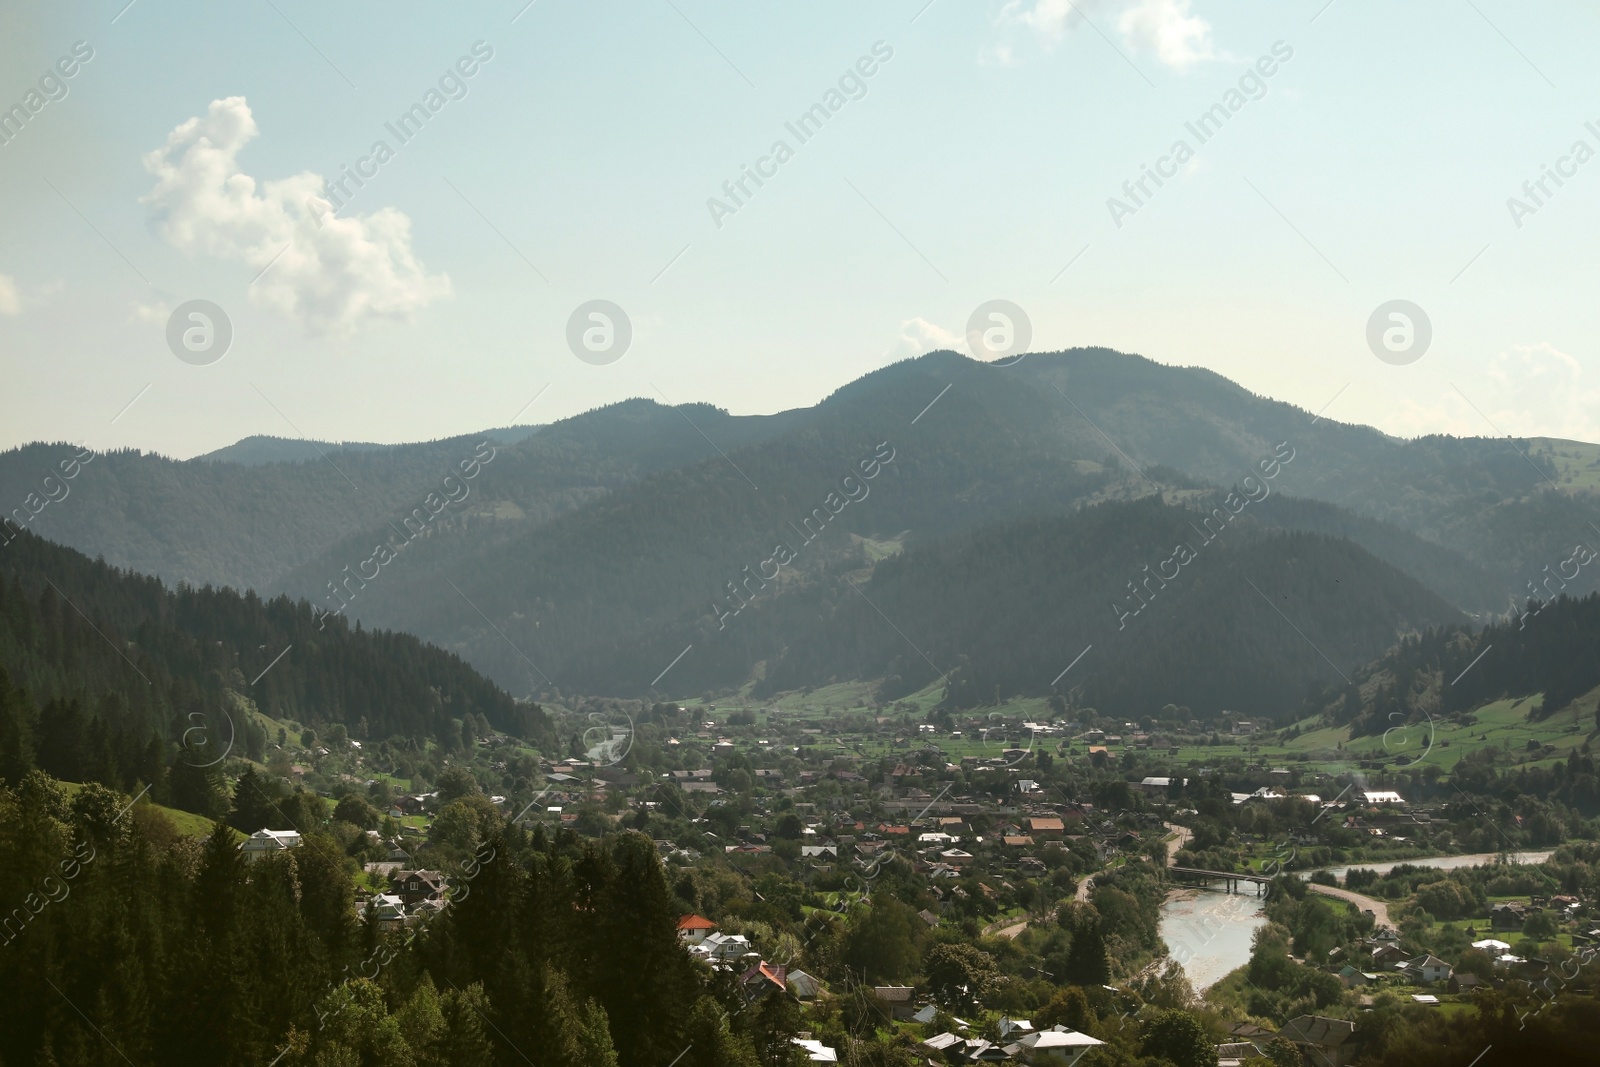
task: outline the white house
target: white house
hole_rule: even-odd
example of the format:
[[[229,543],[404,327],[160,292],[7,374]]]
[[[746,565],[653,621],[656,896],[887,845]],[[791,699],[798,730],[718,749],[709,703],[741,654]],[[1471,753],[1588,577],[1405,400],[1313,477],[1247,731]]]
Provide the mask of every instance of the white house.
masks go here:
[[[370,899],[362,913],[363,917],[372,916],[381,924],[390,925],[405,922],[406,912],[402,899],[397,895],[389,894],[380,894]]]
[[[1367,791],[1362,794],[1365,803],[1372,805],[1404,805],[1405,803],[1401,795],[1393,791]]]
[[[247,861],[254,861],[269,855],[274,855],[301,845],[302,839],[298,832],[273,830],[264,828],[250,835],[239,847]]]
[[[801,1048],[806,1052],[808,1060],[815,1063],[838,1063],[837,1052],[834,1048],[824,1045],[819,1041],[796,1037],[791,1039],[792,1043]]]
[[[699,943],[691,946],[690,952],[719,962],[736,961],[753,952],[751,943],[744,935],[711,933]]]
[[[1089,1049],[1105,1043],[1090,1036],[1058,1025],[1050,1030],[1027,1034],[1017,1042],[1030,1052],[1033,1059],[1037,1061],[1042,1059],[1069,1067],[1073,1067]]]
[[[1414,959],[1407,964],[1405,971],[1423,983],[1430,983],[1448,980],[1454,971],[1450,964],[1430,954],[1418,959]]]

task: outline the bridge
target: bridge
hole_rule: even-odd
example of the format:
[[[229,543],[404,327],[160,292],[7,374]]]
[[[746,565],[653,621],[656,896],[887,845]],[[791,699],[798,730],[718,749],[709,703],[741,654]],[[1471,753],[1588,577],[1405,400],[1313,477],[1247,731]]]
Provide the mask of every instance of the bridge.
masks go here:
[[[1228,893],[1242,892],[1242,885],[1246,883],[1254,884],[1257,897],[1264,896],[1272,880],[1269,876],[1240,872],[1222,872],[1188,868],[1172,867],[1167,869],[1173,880],[1188,885],[1209,886],[1215,883],[1222,883]]]

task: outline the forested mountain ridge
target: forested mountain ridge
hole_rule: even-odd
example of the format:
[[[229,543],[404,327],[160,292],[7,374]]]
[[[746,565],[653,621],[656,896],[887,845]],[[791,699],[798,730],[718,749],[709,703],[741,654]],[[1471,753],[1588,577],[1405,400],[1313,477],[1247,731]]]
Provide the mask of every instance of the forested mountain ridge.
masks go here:
[[[1238,482],[1280,446],[1296,453],[1246,524],[1346,538],[1462,610],[1484,618],[1512,609],[1523,585],[1586,530],[1595,502],[1525,442],[1433,437],[1406,442],[1254,395],[1208,370],[1166,366],[1099,348],[1035,355],[1004,369],[942,351],[887,367],[842,387],[813,407],[739,418],[709,407],[633,400],[557,422],[510,444],[491,444],[492,434],[419,445],[347,450],[305,462],[251,465],[116,454],[86,461],[68,499],[46,506],[30,528],[157,574],[194,574],[309,598],[320,610],[419,635],[455,651],[520,695],[549,689],[638,694],[691,643],[706,638],[675,670],[669,687],[739,684],[765,663],[771,679],[793,669],[809,678],[868,668],[812,664],[796,639],[760,639],[748,613],[737,621],[739,652],[710,652],[729,589],[769,561],[780,539],[803,540],[764,595],[783,601],[836,571],[868,579],[877,542],[917,548],[1028,518],[1061,517],[1087,505],[1151,496],[1182,503]],[[893,455],[855,501],[840,481],[881,447]],[[0,457],[0,490],[27,493],[33,475],[12,452]],[[441,481],[471,455],[488,456],[458,496],[441,497]],[[1340,652],[1342,669],[1378,652],[1372,631]],[[1446,621],[1433,603],[1398,615],[1406,625]],[[818,536],[799,529],[821,507]],[[1391,638],[1406,627],[1380,619]]]
[[[1298,496],[1332,502],[1452,547],[1481,566],[1512,570],[1505,584],[1516,590],[1558,545],[1527,536],[1552,526],[1582,525],[1569,482],[1549,493],[1559,476],[1545,455],[1527,456],[1528,442],[1430,437],[1407,442],[1261,397],[1201,368],[1167,366],[1102,348],[1032,355],[1011,368],[995,368],[943,351],[883,368],[842,387],[817,405],[766,416],[734,416],[702,404],[666,408],[653,400],[629,400],[538,428],[511,428],[414,445],[329,447],[282,439],[253,438],[184,463],[128,450],[97,455],[70,488],[74,500],[49,505],[34,516],[22,504],[69,446],[29,445],[0,454],[0,499],[40,535],[165,579],[309,593],[297,568],[310,568],[348,537],[364,539],[408,511],[479,440],[494,440],[504,460],[479,502],[501,499],[500,526],[520,511],[536,523],[657,472],[733,455],[742,449],[780,440],[796,449],[881,420],[906,426],[938,395],[940,400],[920,420],[962,439],[977,431],[1030,442],[1049,463],[1129,459],[1144,469],[1161,465],[1222,486],[1278,441],[1288,440],[1309,460],[1290,472],[1282,488]],[[959,509],[964,486],[938,485],[943,509]],[[298,461],[266,461],[276,454],[306,456]]]
[[[259,757],[267,737],[252,712],[309,723],[342,724],[351,737],[461,739],[458,721],[470,712],[500,729],[537,739],[549,726],[538,707],[518,703],[458,658],[404,634],[353,628],[342,619],[319,620],[308,603],[208,587],[168,589],[156,578],[131,574],[23,532],[0,552],[0,773],[12,783],[35,764],[68,780],[96,780],[127,789],[162,783],[183,744],[210,748],[186,765],[205,763],[225,749]]]
[[[739,620],[759,640],[765,636],[774,650],[758,692],[827,684],[835,677],[883,677],[886,700],[943,678],[946,707],[958,709],[1059,690],[1109,715],[1132,716],[1170,702],[1186,704],[1202,717],[1230,710],[1246,715],[1281,716],[1300,695],[1360,666],[1408,632],[1462,617],[1447,603],[1352,542],[1318,535],[1270,530],[1243,516],[1216,534],[1203,508],[1162,504],[1153,498],[1100,505],[1069,516],[1021,520],[918,548],[883,562],[851,591],[847,574]]]
[[[131,449],[92,454],[72,480],[61,480],[56,466],[82,452],[69,444],[32,444],[0,454],[0,492],[7,503],[5,534],[21,527],[110,562],[175,583],[227,585],[269,594],[290,589],[285,576],[353,537],[398,524],[486,441],[496,452],[491,477],[474,485],[470,504],[452,510],[451,520],[490,519],[538,522],[582,504],[652,470],[694,462],[716,452],[684,422],[684,415],[649,400],[621,402],[545,428],[510,444],[494,444],[515,432],[493,431],[418,444],[325,450],[305,460],[237,463],[205,457],[181,462]],[[780,429],[783,417],[738,418],[706,408],[691,410],[697,423],[719,426],[722,438],[738,444]]]

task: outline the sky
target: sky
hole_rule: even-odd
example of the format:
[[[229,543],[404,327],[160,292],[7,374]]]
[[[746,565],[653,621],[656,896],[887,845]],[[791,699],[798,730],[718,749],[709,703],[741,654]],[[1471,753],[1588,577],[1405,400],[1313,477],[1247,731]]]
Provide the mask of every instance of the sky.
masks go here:
[[[629,397],[714,404],[743,415],[811,405],[859,375],[939,347],[992,359],[1023,331],[1033,352],[1093,344],[1217,371],[1254,392],[1394,434],[1555,436],[1600,442],[1596,232],[1600,219],[1600,11],[1578,2],[1307,0],[912,0],[754,4],[701,0],[418,2],[71,0],[0,11],[0,448],[43,439],[191,457],[253,434],[351,441],[410,442],[561,418]],[[997,299],[1018,310],[993,320],[976,314]]]

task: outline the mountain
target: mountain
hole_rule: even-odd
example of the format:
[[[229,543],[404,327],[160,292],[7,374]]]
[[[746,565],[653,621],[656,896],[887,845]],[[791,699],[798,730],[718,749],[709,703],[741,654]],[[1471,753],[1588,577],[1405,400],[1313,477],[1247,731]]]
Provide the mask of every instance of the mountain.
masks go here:
[[[741,623],[737,664],[706,653],[731,590],[764,566],[772,600],[800,604],[845,573],[874,584],[881,559],[950,543],[1031,519],[1060,520],[1088,507],[1149,497],[1167,506],[1195,506],[1252,477],[1279,449],[1293,452],[1244,524],[1260,535],[1311,534],[1362,549],[1361,581],[1378,581],[1375,563],[1392,567],[1396,602],[1365,630],[1337,627],[1342,670],[1410,626],[1445,621],[1440,605],[1486,619],[1512,609],[1530,582],[1594,531],[1593,447],[1577,443],[1438,437],[1404,441],[1255,395],[1213,373],[1100,349],[1079,349],[992,367],[943,351],[893,365],[848,384],[813,407],[742,418],[711,407],[630,400],[552,424],[509,444],[486,435],[377,449],[344,449],[301,462],[186,461],[123,452],[88,458],[65,500],[37,505],[41,470],[67,449],[35,445],[0,456],[0,491],[31,502],[17,515],[45,536],[164,577],[289,592],[350,620],[415,633],[457,653],[516,693],[687,691],[767,676],[823,676],[797,638],[757,641],[758,628]],[[831,675],[890,668],[847,657],[834,647]],[[775,545],[792,542],[795,559],[775,565]],[[1592,568],[1574,590],[1595,589]],[[929,620],[939,632],[954,632],[943,617]],[[1413,585],[1437,597],[1424,604]]]
[[[690,650],[672,670],[671,692],[736,687],[758,663],[757,696],[851,679],[883,679],[878,696],[885,701],[942,682],[946,706],[957,709],[1060,690],[1108,715],[1135,716],[1170,702],[1189,706],[1201,717],[1227,710],[1253,715],[1283,715],[1307,695],[1380,654],[1404,634],[1463,617],[1432,592],[1347,540],[1270,530],[1243,516],[1226,525],[1201,508],[1163,504],[1153,497],[1101,504],[1067,516],[1017,520],[911,548],[872,565],[867,541],[779,593],[755,586],[746,608],[730,598],[716,622],[690,611],[666,625],[595,632],[571,651],[522,630],[532,656],[581,691],[638,679],[635,690],[689,644]]]
[[[549,727],[540,709],[514,700],[458,658],[405,634],[351,628],[341,619],[321,625],[308,604],[209,587],[168,589],[155,578],[129,573],[24,532],[0,549],[0,776],[14,783],[36,761],[52,774],[77,781],[93,779],[126,789],[159,782],[173,755],[185,744],[238,751],[261,760],[267,734],[256,714],[325,726],[340,724],[353,737],[461,740],[460,720],[468,716],[529,738],[541,738]]]
[[[32,444],[0,454],[0,499],[18,502],[6,531],[18,527],[165,581],[253,588],[268,594],[286,590],[285,575],[362,531],[384,528],[424,505],[427,494],[448,492],[441,483],[477,454],[494,454],[494,496],[472,484],[468,508],[452,507],[450,521],[498,520],[532,525],[603,495],[651,470],[693,462],[716,452],[685,423],[687,414],[646,401],[628,401],[549,428],[503,448],[495,442],[514,433],[496,431],[412,445],[328,450],[308,460],[241,463],[204,458],[181,462],[131,449],[90,455],[66,444]],[[697,422],[717,422],[720,437],[738,446],[782,425],[782,417],[739,418],[705,409],[693,412]],[[59,467],[82,456],[75,478],[62,479]]]
[[[405,446],[365,442],[331,442],[263,435],[255,435],[195,458],[202,461],[233,463],[248,466],[257,466],[271,463],[311,461],[342,451],[373,451]],[[517,426],[485,430],[474,436],[492,441],[498,444],[513,444],[538,431],[535,426]]]

